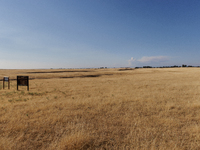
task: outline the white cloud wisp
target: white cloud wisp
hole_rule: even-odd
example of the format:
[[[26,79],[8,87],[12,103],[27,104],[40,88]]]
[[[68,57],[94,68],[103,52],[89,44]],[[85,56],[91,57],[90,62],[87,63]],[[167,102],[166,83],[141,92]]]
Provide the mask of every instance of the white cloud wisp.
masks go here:
[[[153,56],[149,57],[145,56],[138,60],[139,62],[144,63],[157,62],[164,62],[169,60],[169,57],[165,56]]]
[[[127,61],[129,62],[129,66],[131,66],[133,62],[137,61],[136,60],[136,58],[135,60],[132,56],[130,60]]]
[[[132,57],[130,58],[132,59],[128,60],[129,66],[135,66],[136,64],[139,65],[144,65],[142,64],[148,65],[153,64],[157,64],[169,61],[171,59],[167,56],[153,56],[147,57],[149,56],[145,56],[139,59],[136,59]]]

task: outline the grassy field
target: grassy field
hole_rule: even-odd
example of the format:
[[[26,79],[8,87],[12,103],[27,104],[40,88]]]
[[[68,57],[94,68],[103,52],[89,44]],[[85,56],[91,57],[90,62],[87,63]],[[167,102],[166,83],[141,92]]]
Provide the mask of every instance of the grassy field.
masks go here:
[[[2,81],[0,81],[0,149],[9,150],[45,149],[52,150],[89,149],[111,149],[115,150],[142,149],[200,149],[200,68],[171,68],[169,69],[137,69],[133,70],[113,69],[85,69],[69,70],[65,69],[57,70],[52,69],[46,70],[0,70],[0,80],[5,76],[10,76],[11,80],[11,89],[2,89]],[[20,86],[17,92],[16,79],[16,75],[28,75],[30,79],[30,89],[28,92],[25,86]]]

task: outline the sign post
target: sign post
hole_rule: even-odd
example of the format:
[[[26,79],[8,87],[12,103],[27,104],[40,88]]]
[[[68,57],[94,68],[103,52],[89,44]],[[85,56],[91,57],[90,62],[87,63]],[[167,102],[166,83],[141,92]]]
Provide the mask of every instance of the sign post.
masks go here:
[[[27,86],[27,90],[29,91],[29,76],[17,76],[17,89],[18,91],[18,86]]]
[[[8,89],[10,89],[10,81],[9,77],[3,77],[3,90],[5,86],[5,82],[8,82]]]

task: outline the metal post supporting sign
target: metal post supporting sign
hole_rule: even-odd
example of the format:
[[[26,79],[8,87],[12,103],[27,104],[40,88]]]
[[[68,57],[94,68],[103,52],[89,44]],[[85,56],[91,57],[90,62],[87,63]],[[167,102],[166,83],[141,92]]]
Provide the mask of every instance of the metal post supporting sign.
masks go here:
[[[29,76],[17,76],[17,89],[18,91],[18,86],[27,86],[27,90],[29,91]]]
[[[8,82],[8,89],[10,89],[10,81],[9,77],[3,77],[3,90],[5,87],[5,82]]]

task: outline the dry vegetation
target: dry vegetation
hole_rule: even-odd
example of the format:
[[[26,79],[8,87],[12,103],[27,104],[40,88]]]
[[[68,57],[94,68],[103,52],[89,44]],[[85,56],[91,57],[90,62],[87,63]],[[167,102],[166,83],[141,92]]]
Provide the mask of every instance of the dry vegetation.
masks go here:
[[[171,69],[143,69],[129,70],[109,69],[68,70],[0,70],[0,80],[4,76],[11,76],[11,89],[2,89],[2,81],[0,81],[0,149],[7,150],[20,149],[24,150],[31,149],[65,150],[66,149],[127,149],[200,149],[200,130],[199,126],[200,114],[200,69],[196,68],[175,68]],[[30,83],[30,90],[26,92],[26,87],[19,87],[19,91],[16,90],[16,75],[27,75],[31,78]]]

